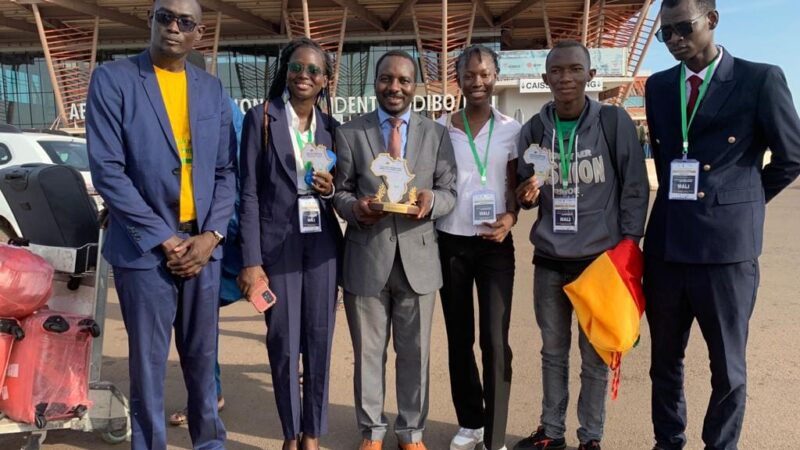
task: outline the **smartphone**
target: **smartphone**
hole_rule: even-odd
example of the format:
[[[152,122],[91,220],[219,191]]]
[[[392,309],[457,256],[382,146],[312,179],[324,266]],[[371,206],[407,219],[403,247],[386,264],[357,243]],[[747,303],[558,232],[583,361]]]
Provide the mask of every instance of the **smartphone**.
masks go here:
[[[247,300],[253,305],[257,312],[263,313],[273,306],[277,300],[275,295],[269,288],[266,283],[262,280]]]

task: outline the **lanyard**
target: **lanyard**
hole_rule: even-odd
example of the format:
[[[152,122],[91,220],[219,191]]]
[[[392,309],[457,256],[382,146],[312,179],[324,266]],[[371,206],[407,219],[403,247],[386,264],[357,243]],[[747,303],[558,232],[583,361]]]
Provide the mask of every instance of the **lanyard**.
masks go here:
[[[683,159],[687,158],[689,144],[688,133],[689,129],[701,102],[706,92],[716,64],[715,59],[708,67],[702,83],[699,89],[692,113],[687,122],[687,108],[686,89],[685,64],[681,64],[680,83],[681,118],[683,145],[682,149]]]
[[[577,121],[570,133],[568,145],[568,149],[565,151],[563,143],[564,139],[563,132],[558,114],[554,112],[556,126],[556,130],[558,137],[558,144],[560,156],[561,176],[563,189],[567,189],[568,185],[568,179],[572,161],[572,157],[574,150],[574,142],[578,125]]]
[[[306,141],[303,139],[302,135],[298,130],[293,127],[292,130],[294,131],[295,137],[298,147],[301,152],[305,146],[313,141],[313,137],[311,128],[309,128]]]
[[[487,143],[485,147],[483,162],[480,160],[473,137],[466,115],[464,110],[462,110],[461,114],[470,147],[476,164],[478,168],[482,185],[486,185],[487,179],[486,175],[489,149],[494,127],[494,114],[492,113],[489,120],[489,133]]]

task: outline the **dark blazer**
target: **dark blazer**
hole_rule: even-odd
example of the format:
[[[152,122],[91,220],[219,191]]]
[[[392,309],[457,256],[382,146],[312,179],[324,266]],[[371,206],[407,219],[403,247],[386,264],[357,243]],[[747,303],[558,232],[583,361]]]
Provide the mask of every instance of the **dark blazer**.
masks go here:
[[[159,245],[177,233],[180,190],[180,163],[172,130],[149,54],[147,50],[136,56],[98,66],[93,72],[88,95],[86,129],[90,167],[94,186],[103,198],[111,217],[102,254],[115,267],[142,269],[157,267],[164,257]],[[189,111],[193,151],[193,192],[200,231],[216,231],[225,234],[234,207],[236,138],[231,123],[231,111],[227,95],[219,80],[190,64],[186,64]],[[213,260],[221,258],[222,250],[219,246],[212,255]]]
[[[244,266],[271,265],[279,258],[283,242],[290,233],[299,233],[297,211],[298,191],[294,151],[288,127],[285,106],[281,98],[270,100],[268,112],[269,118],[269,148],[265,150],[263,136],[264,104],[251,108],[246,115],[243,129],[240,159],[241,163],[240,224],[241,241]],[[333,208],[332,199],[320,199],[323,216],[323,232],[331,232],[340,247],[342,239],[342,233]],[[330,133],[331,125],[339,125],[334,119],[315,108],[317,127],[315,134],[315,143],[331,148],[333,140]]]
[[[698,195],[703,197],[695,201],[668,200],[670,162],[681,157],[682,142],[679,86],[680,81],[680,65],[652,75],[646,84],[646,109],[659,185],[646,233],[644,248],[647,255],[657,257],[669,262],[718,264],[740,262],[757,258],[761,254],[766,203],[800,175],[800,123],[783,73],[779,67],[736,59],[725,49],[689,131],[689,158],[698,160],[700,164]],[[768,147],[772,153],[771,162],[762,169],[764,154]]]

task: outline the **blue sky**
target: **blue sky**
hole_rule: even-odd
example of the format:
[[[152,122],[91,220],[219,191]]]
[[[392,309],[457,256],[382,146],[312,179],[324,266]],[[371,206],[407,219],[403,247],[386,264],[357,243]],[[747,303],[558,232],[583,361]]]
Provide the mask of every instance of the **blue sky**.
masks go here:
[[[717,8],[720,13],[720,24],[715,34],[715,41],[723,46],[735,56],[752,61],[769,63],[780,66],[785,73],[796,106],[800,109],[800,0],[717,0]],[[676,63],[663,44],[654,39],[650,47],[642,68],[654,72],[660,71],[672,66]],[[657,12],[657,8],[653,8],[653,17]]]

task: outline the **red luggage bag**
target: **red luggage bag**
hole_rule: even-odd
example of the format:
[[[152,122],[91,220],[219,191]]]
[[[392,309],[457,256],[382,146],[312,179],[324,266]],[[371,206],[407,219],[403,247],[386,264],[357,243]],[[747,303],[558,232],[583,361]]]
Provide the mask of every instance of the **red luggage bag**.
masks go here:
[[[24,333],[18,322],[14,319],[0,318],[0,386],[3,386],[6,373],[7,365],[11,356],[11,352],[14,342],[20,340],[24,337]]]
[[[89,358],[92,338],[100,335],[99,325],[91,317],[46,310],[39,310],[21,322],[26,337],[16,344],[12,350],[4,386],[0,392],[0,410],[14,421],[34,424],[40,428],[44,428],[49,420],[64,420],[83,416],[91,405],[88,393]]]
[[[47,261],[24,248],[0,244],[0,317],[10,317],[21,319],[32,313],[46,304],[51,295],[54,269]]]

